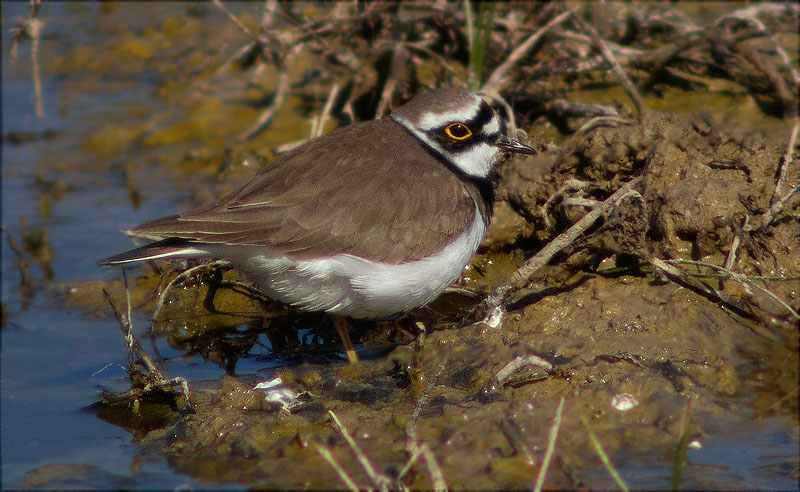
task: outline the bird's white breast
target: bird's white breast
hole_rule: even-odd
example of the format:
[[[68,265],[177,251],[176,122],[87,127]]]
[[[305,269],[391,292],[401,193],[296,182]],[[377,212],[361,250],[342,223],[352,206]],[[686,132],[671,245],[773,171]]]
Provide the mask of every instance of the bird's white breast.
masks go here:
[[[322,311],[357,318],[375,318],[410,310],[430,302],[459,277],[461,271],[475,253],[486,232],[486,226],[477,208],[471,225],[441,251],[429,257],[400,264],[388,264],[347,254],[308,260],[295,260],[263,250],[254,252],[251,247],[209,245],[209,254],[230,258],[237,267],[243,271],[270,297],[307,311]],[[214,251],[219,246],[225,250]]]

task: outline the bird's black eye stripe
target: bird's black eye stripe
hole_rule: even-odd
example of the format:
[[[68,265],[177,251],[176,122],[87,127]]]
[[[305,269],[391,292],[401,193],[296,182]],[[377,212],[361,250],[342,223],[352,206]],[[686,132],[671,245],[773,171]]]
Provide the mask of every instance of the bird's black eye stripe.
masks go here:
[[[480,132],[484,125],[490,122],[494,116],[494,112],[492,108],[485,101],[481,101],[480,108],[478,113],[475,118],[471,121],[467,122],[470,127],[476,132]]]

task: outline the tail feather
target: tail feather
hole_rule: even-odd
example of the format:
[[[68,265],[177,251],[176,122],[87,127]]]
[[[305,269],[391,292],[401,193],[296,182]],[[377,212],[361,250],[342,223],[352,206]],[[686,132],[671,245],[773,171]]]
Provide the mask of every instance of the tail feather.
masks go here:
[[[103,266],[108,266],[143,261],[167,258],[193,258],[205,256],[209,253],[198,246],[198,244],[184,239],[174,238],[168,238],[163,240],[145,245],[98,261],[98,265]]]

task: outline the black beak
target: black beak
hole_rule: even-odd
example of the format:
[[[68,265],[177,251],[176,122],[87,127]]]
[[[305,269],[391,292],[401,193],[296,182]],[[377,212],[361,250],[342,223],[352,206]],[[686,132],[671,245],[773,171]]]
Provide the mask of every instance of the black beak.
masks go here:
[[[505,151],[524,154],[532,155],[537,153],[532,148],[517,141],[505,135],[500,135],[496,141],[494,145],[499,148]]]

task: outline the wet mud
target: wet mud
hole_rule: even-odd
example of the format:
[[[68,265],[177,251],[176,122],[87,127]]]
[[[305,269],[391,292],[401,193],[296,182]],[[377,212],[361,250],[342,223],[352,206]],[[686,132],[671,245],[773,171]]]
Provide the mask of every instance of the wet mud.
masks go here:
[[[548,475],[548,487],[611,486],[597,477],[597,457],[587,436],[590,428],[617,463],[673,459],[684,433],[699,444],[716,434],[736,435],[735,422],[752,412],[762,417],[797,414],[796,389],[798,356],[796,319],[764,292],[697,264],[679,264],[688,275],[700,274],[707,291],[660,276],[646,261],[652,257],[723,264],[746,217],[755,220],[769,208],[774,172],[782,150],[762,136],[700,124],[674,114],[652,111],[641,121],[598,125],[572,138],[563,148],[549,147],[538,157],[511,161],[506,164],[495,225],[461,287],[485,287],[502,279],[501,267],[489,278],[485,263],[494,263],[502,250],[509,258],[525,259],[531,246],[585,209],[582,201],[574,205],[568,199],[603,199],[635,174],[644,176],[638,189],[643,200],[628,205],[623,222],[608,218],[534,278],[530,286],[516,294],[499,326],[478,323],[456,328],[442,311],[423,333],[406,318],[356,331],[356,339],[377,351],[353,367],[340,360],[318,362],[306,352],[273,373],[295,397],[286,407],[268,401],[269,392],[254,389],[255,379],[231,376],[190,394],[195,413],[177,412],[169,425],[142,435],[141,444],[167,454],[173,466],[213,483],[242,482],[264,487],[317,488],[344,485],[335,468],[323,459],[320,448],[332,453],[338,465],[361,487],[378,486],[331,418],[333,412],[383,478],[413,488],[434,488],[431,473],[420,458],[402,477],[412,441],[428,443],[449,488],[525,488],[531,485],[542,459],[554,411],[562,397],[565,401],[555,462]],[[790,305],[797,305],[797,282],[768,279],[800,269],[797,219],[788,214],[778,217],[739,246],[738,268]],[[191,345],[220,344],[219,339],[198,334]],[[799,196],[787,202],[786,211],[797,210]],[[228,343],[250,347],[240,334]],[[197,309],[200,294],[195,294],[186,309]],[[220,362],[222,349],[207,360]],[[293,351],[308,350],[295,341]]]

